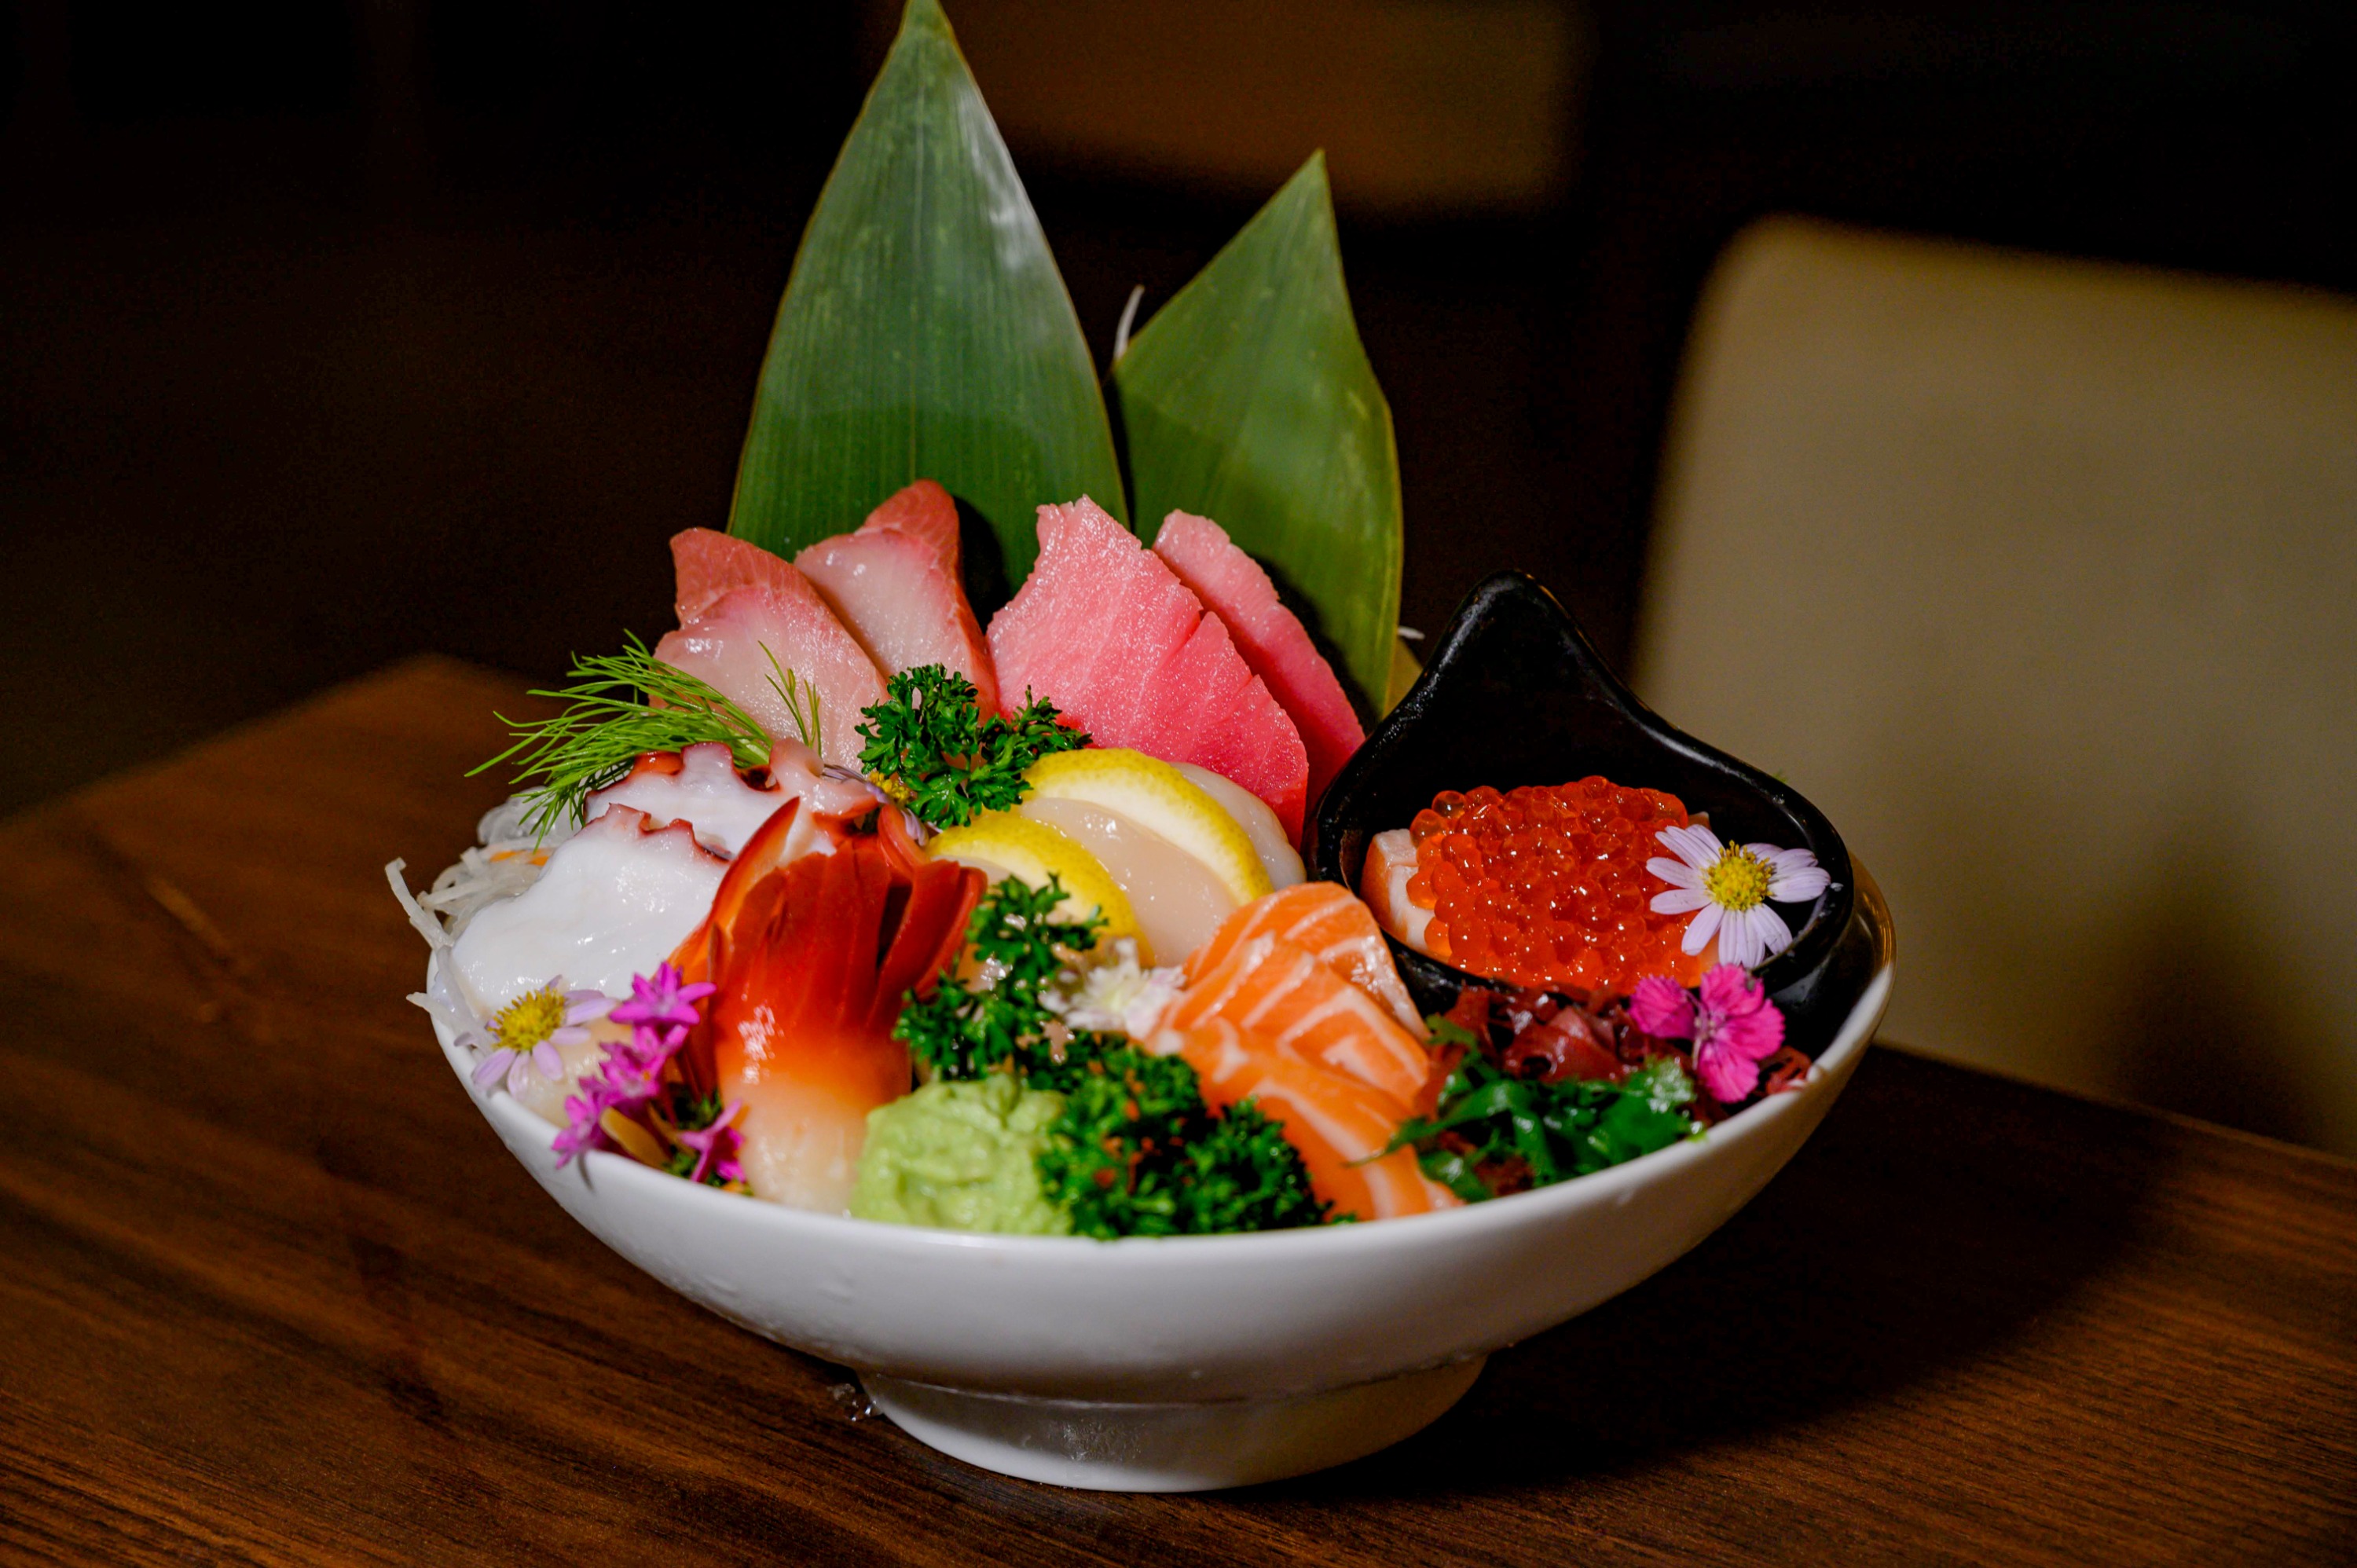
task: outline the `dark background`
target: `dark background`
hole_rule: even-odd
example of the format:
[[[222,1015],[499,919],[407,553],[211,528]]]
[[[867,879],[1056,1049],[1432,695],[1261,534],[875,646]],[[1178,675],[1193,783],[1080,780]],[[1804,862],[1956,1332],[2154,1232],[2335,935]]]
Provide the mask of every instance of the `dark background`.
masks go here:
[[[0,810],[22,804],[422,648],[553,675],[566,657],[667,625],[669,532],[722,522],[756,373],[801,225],[879,55],[875,17],[857,5],[774,6],[766,19],[682,4],[108,2],[0,6],[0,678],[28,721],[10,726]],[[1626,649],[1663,423],[1695,296],[1720,247],[1751,218],[1786,210],[2072,253],[2357,289],[2357,140],[2347,6],[2138,5],[1581,5],[1573,161],[1555,198],[1515,211],[1343,212],[1345,257],[1365,340],[1396,413],[1409,525],[1405,620],[1435,630],[1473,580],[1513,564],[1556,585],[1616,659]],[[1254,201],[1163,168],[1137,174],[1016,148],[1100,362],[1131,285],[1166,299],[1248,215]]]

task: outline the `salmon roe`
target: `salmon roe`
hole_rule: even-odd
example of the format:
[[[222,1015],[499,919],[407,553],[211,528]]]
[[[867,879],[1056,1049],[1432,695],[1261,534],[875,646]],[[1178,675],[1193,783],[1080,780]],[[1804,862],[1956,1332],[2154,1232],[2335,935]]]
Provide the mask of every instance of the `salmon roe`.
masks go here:
[[[1677,797],[1591,777],[1561,786],[1442,792],[1410,824],[1418,865],[1406,887],[1411,902],[1434,913],[1423,944],[1427,952],[1469,972],[1535,988],[1627,993],[1642,975],[1663,974],[1687,986],[1698,983],[1708,955],[1686,956],[1680,946],[1690,916],[1655,914],[1651,899],[1668,886],[1646,868],[1647,860],[1670,854],[1654,837],[1666,827],[1688,825],[1689,816]]]

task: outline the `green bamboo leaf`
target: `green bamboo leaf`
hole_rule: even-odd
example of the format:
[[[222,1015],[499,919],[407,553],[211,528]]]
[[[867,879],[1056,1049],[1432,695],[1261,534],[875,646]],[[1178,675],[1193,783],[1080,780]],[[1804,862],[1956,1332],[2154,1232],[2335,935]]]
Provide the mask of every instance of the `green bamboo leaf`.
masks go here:
[[[1211,517],[1265,564],[1341,660],[1345,673],[1374,712],[1389,705],[1403,552],[1401,505],[1391,413],[1357,335],[1346,289],[1322,152],[1314,156],[1221,252],[1150,320],[1114,366],[1112,383],[1125,437],[1139,532],[1153,532],[1172,509]]]
[[[1002,548],[1007,583],[1019,585],[1036,555],[1035,508],[1087,493],[1117,517],[1125,513],[1108,420],[1085,339],[1036,215],[936,0],[908,0],[899,36],[837,161],[804,233],[777,317],[738,472],[729,532],[783,554],[854,525],[886,495],[921,477],[936,479],[988,521]]]

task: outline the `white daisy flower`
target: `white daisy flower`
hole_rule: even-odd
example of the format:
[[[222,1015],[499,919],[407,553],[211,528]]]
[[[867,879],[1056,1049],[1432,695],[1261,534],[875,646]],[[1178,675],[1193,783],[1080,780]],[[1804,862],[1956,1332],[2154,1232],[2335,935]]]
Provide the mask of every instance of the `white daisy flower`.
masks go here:
[[[1830,886],[1829,874],[1818,865],[1812,852],[1758,843],[1738,846],[1724,844],[1706,827],[1666,828],[1655,836],[1678,858],[1656,857],[1648,861],[1648,870],[1672,886],[1652,900],[1652,910],[1669,915],[1695,911],[1681,944],[1687,954],[1698,954],[1716,936],[1718,961],[1752,968],[1791,944],[1793,933],[1768,902],[1803,902],[1816,898]]]

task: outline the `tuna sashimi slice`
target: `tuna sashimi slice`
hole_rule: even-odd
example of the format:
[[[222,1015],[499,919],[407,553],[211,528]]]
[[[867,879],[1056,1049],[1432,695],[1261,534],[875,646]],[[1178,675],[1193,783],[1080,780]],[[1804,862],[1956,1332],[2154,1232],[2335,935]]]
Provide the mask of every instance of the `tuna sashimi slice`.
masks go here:
[[[1155,553],[1228,628],[1247,665],[1264,682],[1297,727],[1308,755],[1308,800],[1314,803],[1364,739],[1363,728],[1330,664],[1317,650],[1301,621],[1281,603],[1269,575],[1213,521],[1174,510],[1165,521],[1153,546]]]
[[[927,664],[941,664],[970,680],[977,690],[980,711],[987,715],[998,708],[997,684],[988,647],[958,580],[933,545],[918,535],[871,523],[857,532],[821,541],[798,553],[793,565],[809,579],[877,665],[888,674]]]
[[[773,739],[802,739],[775,679],[780,667],[815,689],[818,698],[819,751],[824,762],[854,767],[862,745],[856,730],[863,708],[885,701],[884,680],[874,663],[807,579],[790,564],[778,560],[783,577],[732,588],[659,641],[654,656],[703,680],[739,704]]]
[[[911,536],[929,545],[940,557],[952,582],[961,582],[960,526],[955,502],[943,487],[931,479],[920,479],[879,503],[862,524],[859,532],[891,531]]]
[[[1293,842],[1298,843],[1306,801],[1308,761],[1300,734],[1261,679],[1253,674],[1220,618],[1206,609],[1163,561],[1085,497],[1068,505],[1039,508],[1040,555],[1028,579],[989,625],[988,641],[1006,703],[1019,703],[1027,692],[1049,700],[1102,746],[1133,748],[1170,762],[1197,764],[1240,784],[1269,805]]]
[[[793,567],[782,558],[750,542],[712,530],[697,528],[680,532],[671,541],[676,573],[676,611],[683,625],[697,618],[726,593],[755,583],[791,592]]]

